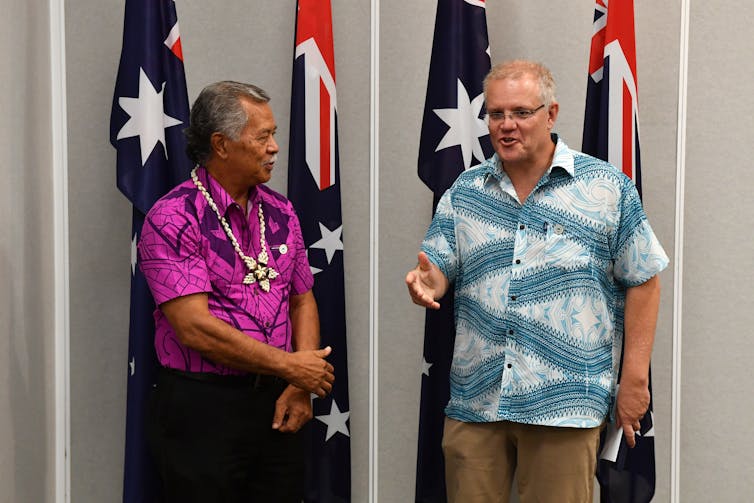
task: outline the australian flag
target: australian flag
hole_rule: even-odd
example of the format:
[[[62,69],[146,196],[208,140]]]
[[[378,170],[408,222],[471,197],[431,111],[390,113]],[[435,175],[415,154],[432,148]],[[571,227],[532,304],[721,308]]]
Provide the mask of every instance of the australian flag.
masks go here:
[[[460,173],[489,157],[493,153],[484,116],[483,80],[490,68],[489,48],[484,0],[438,0],[433,45],[421,133],[418,166],[419,177],[433,191],[435,208],[441,196],[452,184]],[[441,446],[444,418],[444,409],[449,399],[449,375],[455,337],[452,293],[440,301],[440,310],[427,310],[425,328],[416,479],[416,502],[446,502],[446,497],[443,456]]]
[[[288,195],[299,216],[308,257],[315,280],[313,290],[318,306],[323,347],[331,346],[333,351],[329,358],[335,369],[336,380],[331,394],[325,398],[314,398],[313,403],[315,419],[308,425],[308,452],[305,501],[309,503],[338,503],[351,501],[349,407],[344,282],[343,237],[338,149],[335,64],[333,43],[331,5],[330,0],[298,0],[293,71],[291,114]]]
[[[147,448],[145,421],[147,397],[156,376],[156,358],[154,347],[153,299],[137,263],[136,248],[146,213],[157,200],[173,187],[188,178],[191,164],[185,153],[185,140],[181,132],[189,123],[189,110],[178,22],[174,0],[126,0],[123,42],[111,113],[110,141],[117,151],[117,187],[133,204],[131,252],[131,292],[128,360],[126,427],[123,503],[150,503],[156,500],[159,490],[156,472]]]
[[[591,46],[582,150],[586,153],[610,162],[633,179],[641,194],[641,185],[638,112],[637,66],[636,61],[633,0],[612,1],[608,6],[607,0],[596,0]],[[601,502],[606,503],[647,503],[652,499],[655,489],[655,471],[653,409],[651,401],[649,409],[641,421],[641,428],[635,448],[630,450],[621,432],[609,425],[603,437],[603,445],[598,467],[598,478],[601,488]]]

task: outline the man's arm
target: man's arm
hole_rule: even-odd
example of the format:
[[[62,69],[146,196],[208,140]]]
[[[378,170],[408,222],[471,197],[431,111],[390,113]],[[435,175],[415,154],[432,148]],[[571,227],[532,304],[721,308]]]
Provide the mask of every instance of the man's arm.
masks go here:
[[[306,350],[290,353],[273,347],[249,337],[233,327],[213,316],[209,311],[207,293],[199,293],[176,298],[161,304],[160,308],[174,329],[181,343],[197,351],[210,360],[230,367],[251,372],[276,375],[306,391],[311,392],[323,397],[330,392],[334,380],[333,367],[324,359],[331,352],[330,348],[319,350]]]
[[[418,305],[433,309],[440,309],[440,304],[436,301],[445,295],[449,286],[449,280],[436,265],[432,263],[424,252],[418,253],[418,264],[416,268],[408,272],[405,279],[409,293],[414,303]]]
[[[294,351],[315,350],[319,348],[320,342],[319,321],[316,301],[311,290],[303,294],[290,296],[290,315],[292,326],[292,343]],[[283,392],[276,402],[276,406],[272,424],[272,428],[284,432],[296,432],[313,417],[312,405],[309,392],[294,385],[289,385]]]
[[[658,276],[654,276],[643,284],[627,289],[625,307],[623,364],[617,400],[617,426],[622,428],[629,447],[635,447],[635,431],[640,430],[640,421],[650,404],[649,379],[649,368],[660,301],[660,284]]]

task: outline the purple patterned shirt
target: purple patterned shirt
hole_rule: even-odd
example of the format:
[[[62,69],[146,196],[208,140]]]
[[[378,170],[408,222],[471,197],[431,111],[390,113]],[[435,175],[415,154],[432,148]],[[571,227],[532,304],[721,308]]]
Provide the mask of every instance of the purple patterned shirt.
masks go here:
[[[182,183],[158,201],[147,214],[138,248],[140,265],[157,305],[178,297],[203,292],[208,293],[209,313],[253,338],[278,348],[291,351],[291,323],[289,313],[289,296],[305,293],[311,289],[314,281],[308,262],[299,222],[291,203],[283,196],[263,185],[258,185],[250,190],[246,214],[224,189],[200,166],[197,175],[230,225],[243,252],[256,259],[260,252],[258,205],[262,205],[269,263],[278,273],[278,277],[270,281],[270,292],[264,292],[257,283],[244,285],[243,280],[247,272],[246,266],[234,249],[215,213],[191,179]],[[197,352],[181,344],[171,325],[158,307],[155,311],[155,349],[161,365],[185,371],[239,374],[243,372],[210,361]]]

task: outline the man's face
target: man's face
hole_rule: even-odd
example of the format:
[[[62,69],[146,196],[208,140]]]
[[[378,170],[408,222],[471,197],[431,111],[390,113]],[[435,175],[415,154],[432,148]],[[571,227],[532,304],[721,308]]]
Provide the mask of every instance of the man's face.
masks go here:
[[[558,108],[557,103],[540,108],[527,118],[515,117],[517,111],[532,111],[543,105],[538,82],[533,76],[526,75],[516,79],[493,80],[488,84],[486,104],[488,114],[490,114],[488,126],[493,147],[506,167],[526,166],[533,163],[538,163],[542,157],[549,155],[553,145],[550,136],[550,132],[557,116]],[[504,118],[494,119],[494,112],[501,112],[505,114]]]
[[[234,175],[238,176],[246,182],[248,186],[252,186],[269,181],[279,148],[274,138],[276,131],[276,124],[270,106],[265,103],[256,103],[242,98],[241,103],[247,114],[248,120],[240,134],[238,140],[226,139],[227,163],[233,169]]]

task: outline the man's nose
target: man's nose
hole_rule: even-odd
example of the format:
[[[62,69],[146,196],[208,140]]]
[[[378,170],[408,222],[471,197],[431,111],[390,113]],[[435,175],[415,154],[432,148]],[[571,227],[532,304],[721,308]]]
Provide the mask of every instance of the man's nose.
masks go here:
[[[518,124],[514,119],[512,115],[505,114],[499,122],[499,126],[501,129],[508,130],[515,129]]]
[[[267,145],[267,150],[270,152],[275,153],[279,151],[279,147],[273,135]]]

